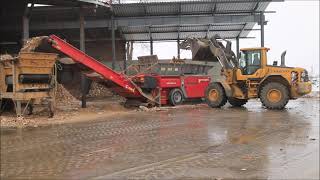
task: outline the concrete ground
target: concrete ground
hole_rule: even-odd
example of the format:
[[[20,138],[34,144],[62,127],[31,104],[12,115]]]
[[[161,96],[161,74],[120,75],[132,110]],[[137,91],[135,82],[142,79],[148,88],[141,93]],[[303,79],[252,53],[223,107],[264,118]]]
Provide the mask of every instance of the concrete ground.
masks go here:
[[[1,179],[128,179],[235,179],[319,179],[319,99],[305,98],[290,102],[284,111],[272,111],[264,109],[258,101],[251,101],[243,108],[232,108],[228,106],[221,109],[212,109],[203,105],[181,107],[164,111],[148,112],[134,112],[105,117],[100,117],[94,121],[34,128],[9,128],[1,129]]]

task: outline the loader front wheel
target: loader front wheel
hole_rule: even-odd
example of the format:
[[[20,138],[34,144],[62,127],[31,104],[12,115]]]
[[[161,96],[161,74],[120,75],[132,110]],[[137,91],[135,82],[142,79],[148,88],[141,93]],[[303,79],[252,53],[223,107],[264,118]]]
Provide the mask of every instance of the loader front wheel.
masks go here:
[[[228,101],[232,106],[236,107],[240,107],[246,104],[248,101],[247,99],[240,99],[232,98],[228,98]]]
[[[206,92],[206,96],[205,98],[206,102],[210,107],[214,108],[218,108],[225,105],[227,101],[227,98],[225,92],[223,88],[220,84],[216,83],[211,83],[207,88]]]
[[[289,100],[289,92],[287,88],[287,87],[280,83],[276,82],[272,82],[263,86],[261,91],[260,92],[260,99],[262,103],[266,108],[271,109],[277,109],[279,110],[284,108],[288,102]]]

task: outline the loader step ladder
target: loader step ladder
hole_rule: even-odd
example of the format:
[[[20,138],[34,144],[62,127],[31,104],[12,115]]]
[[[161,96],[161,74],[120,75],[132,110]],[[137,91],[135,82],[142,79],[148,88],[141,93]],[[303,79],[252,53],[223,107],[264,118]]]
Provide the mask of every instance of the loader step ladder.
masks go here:
[[[248,80],[247,83],[249,90],[251,93],[252,95],[253,93],[255,97],[256,96],[258,95],[258,86],[260,85],[259,81]]]

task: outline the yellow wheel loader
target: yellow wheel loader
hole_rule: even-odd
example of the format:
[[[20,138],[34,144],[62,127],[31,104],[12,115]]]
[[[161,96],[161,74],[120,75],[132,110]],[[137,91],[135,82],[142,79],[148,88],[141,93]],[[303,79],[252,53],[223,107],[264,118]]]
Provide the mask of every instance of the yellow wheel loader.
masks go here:
[[[214,108],[217,108],[225,105],[227,101],[233,106],[241,106],[247,103],[248,99],[259,98],[264,106],[269,109],[283,109],[290,99],[295,99],[311,92],[311,83],[308,77],[308,73],[304,68],[285,67],[285,56],[286,52],[282,53],[281,58],[281,64],[277,66],[277,61],[274,61],[272,65],[267,65],[267,53],[270,49],[265,47],[257,48],[247,48],[241,49],[241,56],[238,60],[231,49],[231,42],[221,38],[217,35],[210,39],[193,39],[191,46],[194,58],[198,52],[201,52],[203,57],[210,58],[219,62],[221,66],[221,77],[219,78],[213,76],[211,84],[208,87],[206,91],[206,101],[208,105]],[[211,58],[208,53],[212,55]],[[226,45],[223,44],[224,41]]]

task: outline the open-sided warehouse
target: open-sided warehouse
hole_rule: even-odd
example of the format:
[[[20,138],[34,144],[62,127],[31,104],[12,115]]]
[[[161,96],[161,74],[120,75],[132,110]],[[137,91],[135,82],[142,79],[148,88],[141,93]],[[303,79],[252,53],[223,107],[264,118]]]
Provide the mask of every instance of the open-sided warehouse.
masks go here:
[[[265,47],[265,27],[269,23],[268,15],[276,13],[269,5],[285,4],[284,0],[2,0],[0,8],[1,33],[0,40],[0,179],[7,179],[288,179],[319,179],[319,99],[310,95],[312,84],[306,67],[288,67],[285,60],[286,50],[281,55],[281,61],[270,64],[269,48]],[[133,43],[149,44],[143,48],[147,55],[137,51],[138,60],[133,60]],[[255,40],[262,47],[244,47],[243,39]],[[172,59],[158,59],[157,52],[169,55],[168,51],[176,53]],[[181,58],[181,49],[191,51],[193,57]],[[161,42],[167,46],[158,49],[154,42]],[[231,47],[231,41],[235,41],[236,51]],[[249,35],[260,33],[259,38]]]

